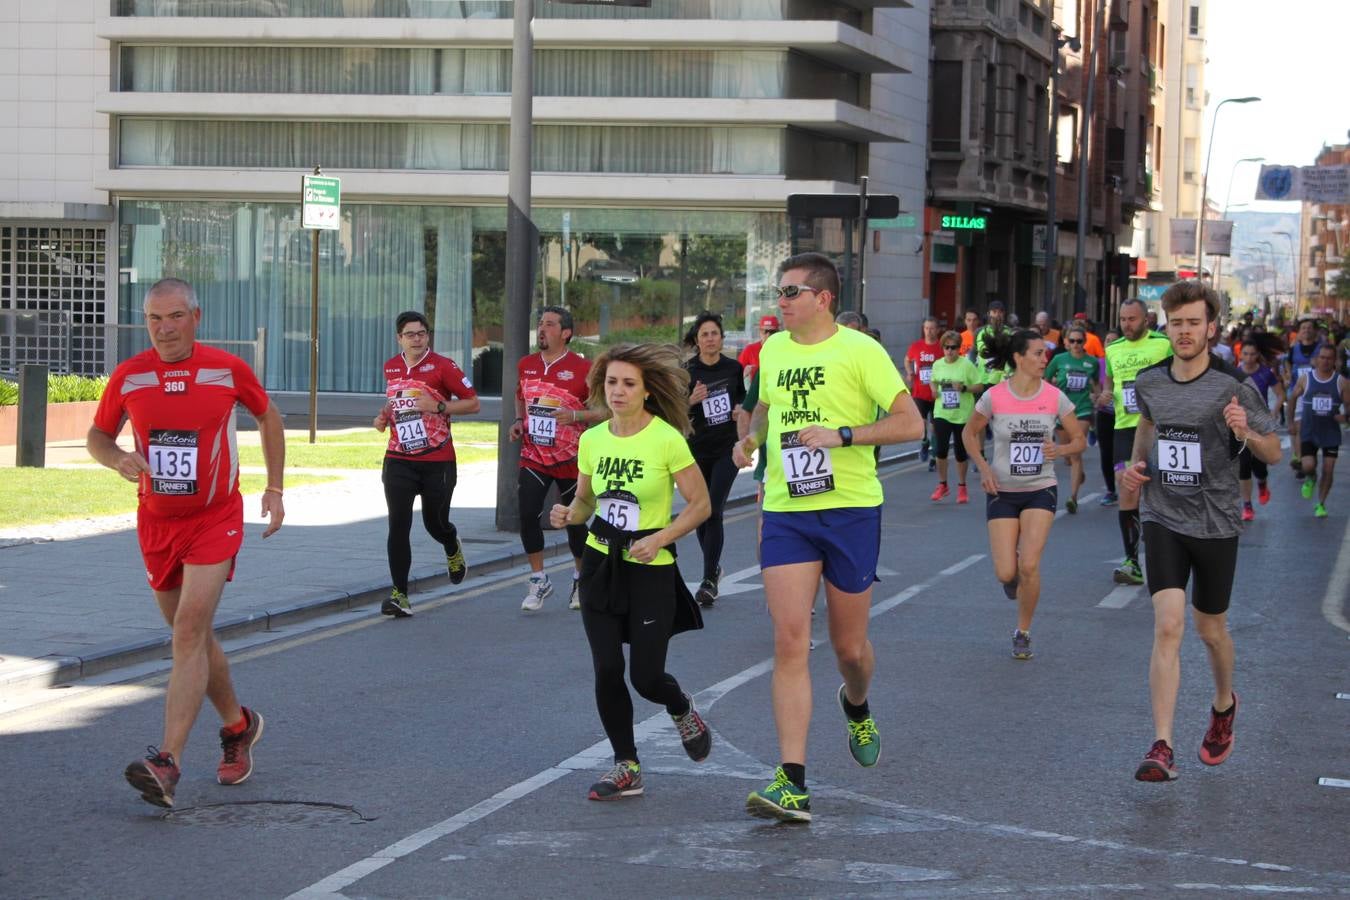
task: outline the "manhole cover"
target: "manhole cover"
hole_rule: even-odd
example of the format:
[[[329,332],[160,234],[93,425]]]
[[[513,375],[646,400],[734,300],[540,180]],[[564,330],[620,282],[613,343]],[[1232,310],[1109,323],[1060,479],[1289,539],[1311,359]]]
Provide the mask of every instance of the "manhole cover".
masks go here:
[[[224,803],[185,808],[165,813],[164,818],[174,824],[205,826],[293,827],[319,827],[362,823],[373,820],[365,817],[352,807],[330,803],[297,801],[249,801],[245,802]]]

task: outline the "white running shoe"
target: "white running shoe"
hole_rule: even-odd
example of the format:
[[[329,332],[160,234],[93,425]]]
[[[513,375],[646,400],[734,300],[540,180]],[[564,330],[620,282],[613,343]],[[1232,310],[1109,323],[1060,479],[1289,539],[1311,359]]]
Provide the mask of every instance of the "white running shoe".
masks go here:
[[[581,610],[581,602],[579,596],[579,578],[574,577],[571,581],[571,589],[569,603],[569,610]]]
[[[542,607],[544,599],[553,593],[553,585],[546,574],[530,575],[527,587],[527,593],[521,605],[522,611],[532,612],[537,611]]]

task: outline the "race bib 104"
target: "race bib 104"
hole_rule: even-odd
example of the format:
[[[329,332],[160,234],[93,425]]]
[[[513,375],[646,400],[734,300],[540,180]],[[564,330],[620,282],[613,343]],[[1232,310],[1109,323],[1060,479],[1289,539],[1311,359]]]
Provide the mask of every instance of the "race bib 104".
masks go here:
[[[832,463],[829,450],[821,448],[813,449],[800,443],[800,431],[781,433],[780,444],[781,463],[790,497],[805,497],[834,490]]]
[[[150,430],[147,450],[152,490],[156,494],[172,496],[195,495],[198,491],[198,433],[194,431],[172,430]]]
[[[1321,416],[1328,416],[1332,415],[1333,409],[1333,399],[1330,395],[1322,394],[1312,396],[1310,404],[1313,414]]]
[[[1202,484],[1203,472],[1200,435],[1197,429],[1186,426],[1160,425],[1157,430],[1158,467],[1161,485],[1172,487],[1199,488]]]

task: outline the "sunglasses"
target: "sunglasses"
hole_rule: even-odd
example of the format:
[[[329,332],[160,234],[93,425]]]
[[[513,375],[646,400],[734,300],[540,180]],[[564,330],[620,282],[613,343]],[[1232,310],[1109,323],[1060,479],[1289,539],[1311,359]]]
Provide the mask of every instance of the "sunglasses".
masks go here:
[[[959,350],[959,344],[952,344],[950,345],[944,345],[943,348],[945,350]]]
[[[818,289],[805,285],[789,285],[775,288],[777,297],[791,299],[796,297],[803,292],[819,292]]]
[[[1065,343],[1072,344],[1085,344],[1085,340],[1081,339],[1068,339]]]

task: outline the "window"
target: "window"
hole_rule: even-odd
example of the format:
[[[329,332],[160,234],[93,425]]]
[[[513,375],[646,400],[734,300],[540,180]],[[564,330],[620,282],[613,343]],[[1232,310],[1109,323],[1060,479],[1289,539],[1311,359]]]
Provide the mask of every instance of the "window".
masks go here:
[[[1076,152],[1079,145],[1078,136],[1077,109],[1060,113],[1057,134],[1058,145],[1057,150],[1058,158],[1062,171],[1071,172],[1076,164]]]
[[[1189,8],[1188,27],[1190,37],[1200,37],[1200,5],[1192,3]]]
[[[997,15],[1000,11],[1000,0],[985,0],[987,10],[992,14]]]
[[[1185,100],[1188,107],[1193,108],[1199,108],[1199,67],[1195,64],[1186,64]]]
[[[962,141],[961,122],[963,62],[938,60],[932,63],[931,104],[931,130],[932,149],[939,152],[960,150]]]
[[[997,68],[992,65],[987,65],[985,81],[983,144],[986,149],[992,151],[996,146],[997,111]]]

